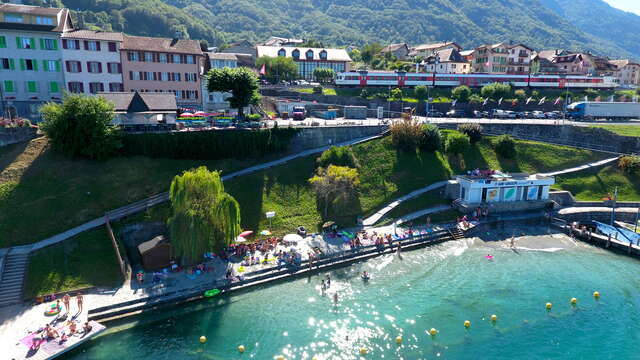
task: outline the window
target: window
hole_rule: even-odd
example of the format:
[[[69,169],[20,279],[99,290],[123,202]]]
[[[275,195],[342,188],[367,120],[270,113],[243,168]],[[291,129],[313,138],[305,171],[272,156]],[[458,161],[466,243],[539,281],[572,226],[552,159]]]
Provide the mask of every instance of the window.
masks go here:
[[[181,81],[181,73],[174,73],[174,81],[179,82]]]
[[[90,61],[92,62],[87,62],[87,71],[90,73],[101,73],[102,71],[102,67],[100,62],[96,62]]]
[[[5,36],[0,36],[0,48],[6,48],[7,46],[6,40]]]
[[[54,25],[54,19],[50,17],[46,17],[38,16],[36,18],[36,24],[41,25]]]
[[[16,41],[18,49],[36,49],[35,45],[36,45],[35,39],[31,38],[28,38],[16,37]]]
[[[196,73],[185,73],[185,81],[188,82],[196,82]]]
[[[309,60],[313,59],[314,55],[314,54],[313,50],[308,50],[305,55],[306,55],[306,59],[310,59]]]
[[[68,88],[69,92],[74,93],[82,93],[84,92],[83,83],[81,82],[69,82],[68,84]]]
[[[326,60],[327,58],[327,52],[326,50],[322,50],[320,53],[320,59],[322,60]]]
[[[136,71],[130,71],[130,80],[141,80],[141,73]]]
[[[89,89],[91,94],[95,94],[99,92],[103,92],[104,91],[104,87],[102,83],[98,82],[92,82],[90,83],[89,84]]]
[[[20,59],[21,70],[32,71],[36,71],[38,70],[37,63],[35,60],[31,59]]]
[[[124,91],[123,84],[121,83],[110,83],[109,86],[109,91],[112,92],[122,92]]]
[[[160,63],[167,63],[167,54],[164,53],[160,53],[159,55],[159,59]]]
[[[51,81],[50,83],[49,81],[49,92],[52,93],[60,93],[60,88],[59,83],[55,81]]]
[[[181,63],[181,59],[180,55],[176,54],[174,54],[172,55],[173,61],[173,63],[177,63],[177,64]]]
[[[15,64],[14,59],[5,58],[1,58],[3,59],[0,59],[0,69],[13,70],[15,70]]]
[[[26,88],[27,92],[32,93],[37,93],[38,91],[38,83],[35,81],[27,81],[26,84]]]
[[[85,50],[92,51],[100,51],[100,45],[99,41],[85,41]]]
[[[15,85],[14,81],[9,80],[5,80],[3,83],[3,88],[4,92],[11,93],[15,92]]]
[[[58,48],[57,40],[53,39],[40,39],[40,48],[43,50],[57,50]]]
[[[161,72],[160,75],[159,80],[162,81],[169,81],[169,73],[167,72]]]
[[[115,42],[108,42],[108,51],[111,52],[115,52],[117,51],[117,47]]]
[[[66,61],[66,68],[67,72],[73,73],[77,73],[81,72],[81,66],[80,62],[76,61]]]
[[[131,61],[139,61],[139,53],[137,52],[129,51],[128,54],[128,60]]]
[[[73,40],[63,39],[62,41],[62,45],[64,49],[78,50],[80,48],[80,44],[79,40]]]
[[[23,23],[23,18],[21,15],[13,14],[5,14],[5,22],[19,23]]]
[[[292,53],[292,57],[295,59],[299,59],[300,55],[300,53],[299,49],[295,49]]]
[[[186,63],[189,64],[195,64],[195,57],[192,55],[187,55],[186,59]]]
[[[152,53],[148,52],[145,52],[144,55],[144,61],[147,62],[153,62],[153,58]]]
[[[60,65],[58,61],[54,60],[43,60],[43,70],[49,72],[59,72],[60,70]]]
[[[281,57],[285,57],[286,55],[286,50],[284,49],[280,49],[278,52],[278,56]]]
[[[117,63],[107,63],[108,71],[111,74],[119,74],[122,72],[121,68],[121,64]]]

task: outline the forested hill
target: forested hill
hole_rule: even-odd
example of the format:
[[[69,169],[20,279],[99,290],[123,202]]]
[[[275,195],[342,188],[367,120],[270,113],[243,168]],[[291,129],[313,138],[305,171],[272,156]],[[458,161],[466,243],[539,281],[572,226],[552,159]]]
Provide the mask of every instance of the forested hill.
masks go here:
[[[455,41],[468,48],[480,44],[511,40],[528,44],[535,48],[561,48],[586,50],[614,57],[640,57],[640,45],[631,39],[639,30],[640,17],[613,9],[601,0],[280,0],[51,0],[74,10],[77,23],[87,27],[96,27],[134,34],[164,36],[173,36],[176,29],[184,32],[194,39],[206,39],[211,45],[245,39],[255,42],[274,36],[312,38],[332,45],[360,45],[370,42],[406,42],[416,44],[434,41]],[[44,0],[25,0],[24,3],[40,3]],[[611,20],[606,20],[609,14],[617,15]]]

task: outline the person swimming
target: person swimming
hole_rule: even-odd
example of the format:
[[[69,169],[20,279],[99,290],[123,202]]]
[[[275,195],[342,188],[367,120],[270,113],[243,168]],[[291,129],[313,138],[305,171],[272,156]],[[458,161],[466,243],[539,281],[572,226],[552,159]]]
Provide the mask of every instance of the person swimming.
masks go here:
[[[331,284],[331,281],[330,276],[328,273],[326,276],[326,284],[327,288],[330,288]]]
[[[368,272],[366,271],[364,271],[361,275],[362,279],[366,281],[370,279],[370,276]]]
[[[493,259],[493,255],[489,254],[488,253],[485,257],[487,260],[492,261]]]
[[[333,301],[336,303],[338,303],[338,296],[337,292],[335,293],[334,293],[333,297]]]

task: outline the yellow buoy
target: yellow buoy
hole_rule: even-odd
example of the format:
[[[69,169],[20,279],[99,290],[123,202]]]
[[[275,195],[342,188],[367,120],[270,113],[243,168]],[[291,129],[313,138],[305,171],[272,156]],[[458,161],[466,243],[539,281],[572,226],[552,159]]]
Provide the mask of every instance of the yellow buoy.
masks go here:
[[[202,345],[203,344],[207,342],[207,340],[206,336],[200,336],[199,341]]]
[[[285,360],[285,357],[282,355],[278,355],[276,358],[276,360]]]
[[[369,352],[368,351],[366,348],[362,347],[360,349],[360,353],[361,355],[365,355]]]
[[[433,336],[437,335],[437,330],[435,328],[431,328],[429,331],[429,333],[432,337]]]
[[[493,314],[491,316],[491,321],[493,322],[497,321],[498,318],[497,315]]]
[[[317,356],[313,356],[311,360],[319,360]]]
[[[593,294],[594,298],[598,299],[600,297],[600,293],[597,291],[596,290]]]
[[[552,306],[552,303],[548,302],[547,302],[545,307],[546,307],[547,310],[551,310]]]
[[[471,322],[469,320],[465,320],[464,322],[464,326],[465,328],[469,328],[471,326]]]
[[[401,344],[402,342],[402,338],[401,336],[397,336],[395,340],[397,344]]]
[[[573,306],[574,305],[577,304],[577,300],[575,297],[571,299],[570,302]]]
[[[244,345],[239,345],[238,347],[238,351],[241,353],[244,353],[245,352],[245,348]]]

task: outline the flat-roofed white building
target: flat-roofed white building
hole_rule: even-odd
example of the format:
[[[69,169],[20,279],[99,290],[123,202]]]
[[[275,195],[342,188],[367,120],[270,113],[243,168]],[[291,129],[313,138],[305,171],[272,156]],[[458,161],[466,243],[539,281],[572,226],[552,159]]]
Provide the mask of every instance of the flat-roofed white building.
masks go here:
[[[352,60],[345,49],[317,48],[278,46],[257,46],[257,54],[258,58],[263,56],[274,57],[291,57],[298,66],[298,73],[300,77],[309,80],[313,80],[313,73],[316,68],[332,68],[336,73],[349,71],[349,66]]]

